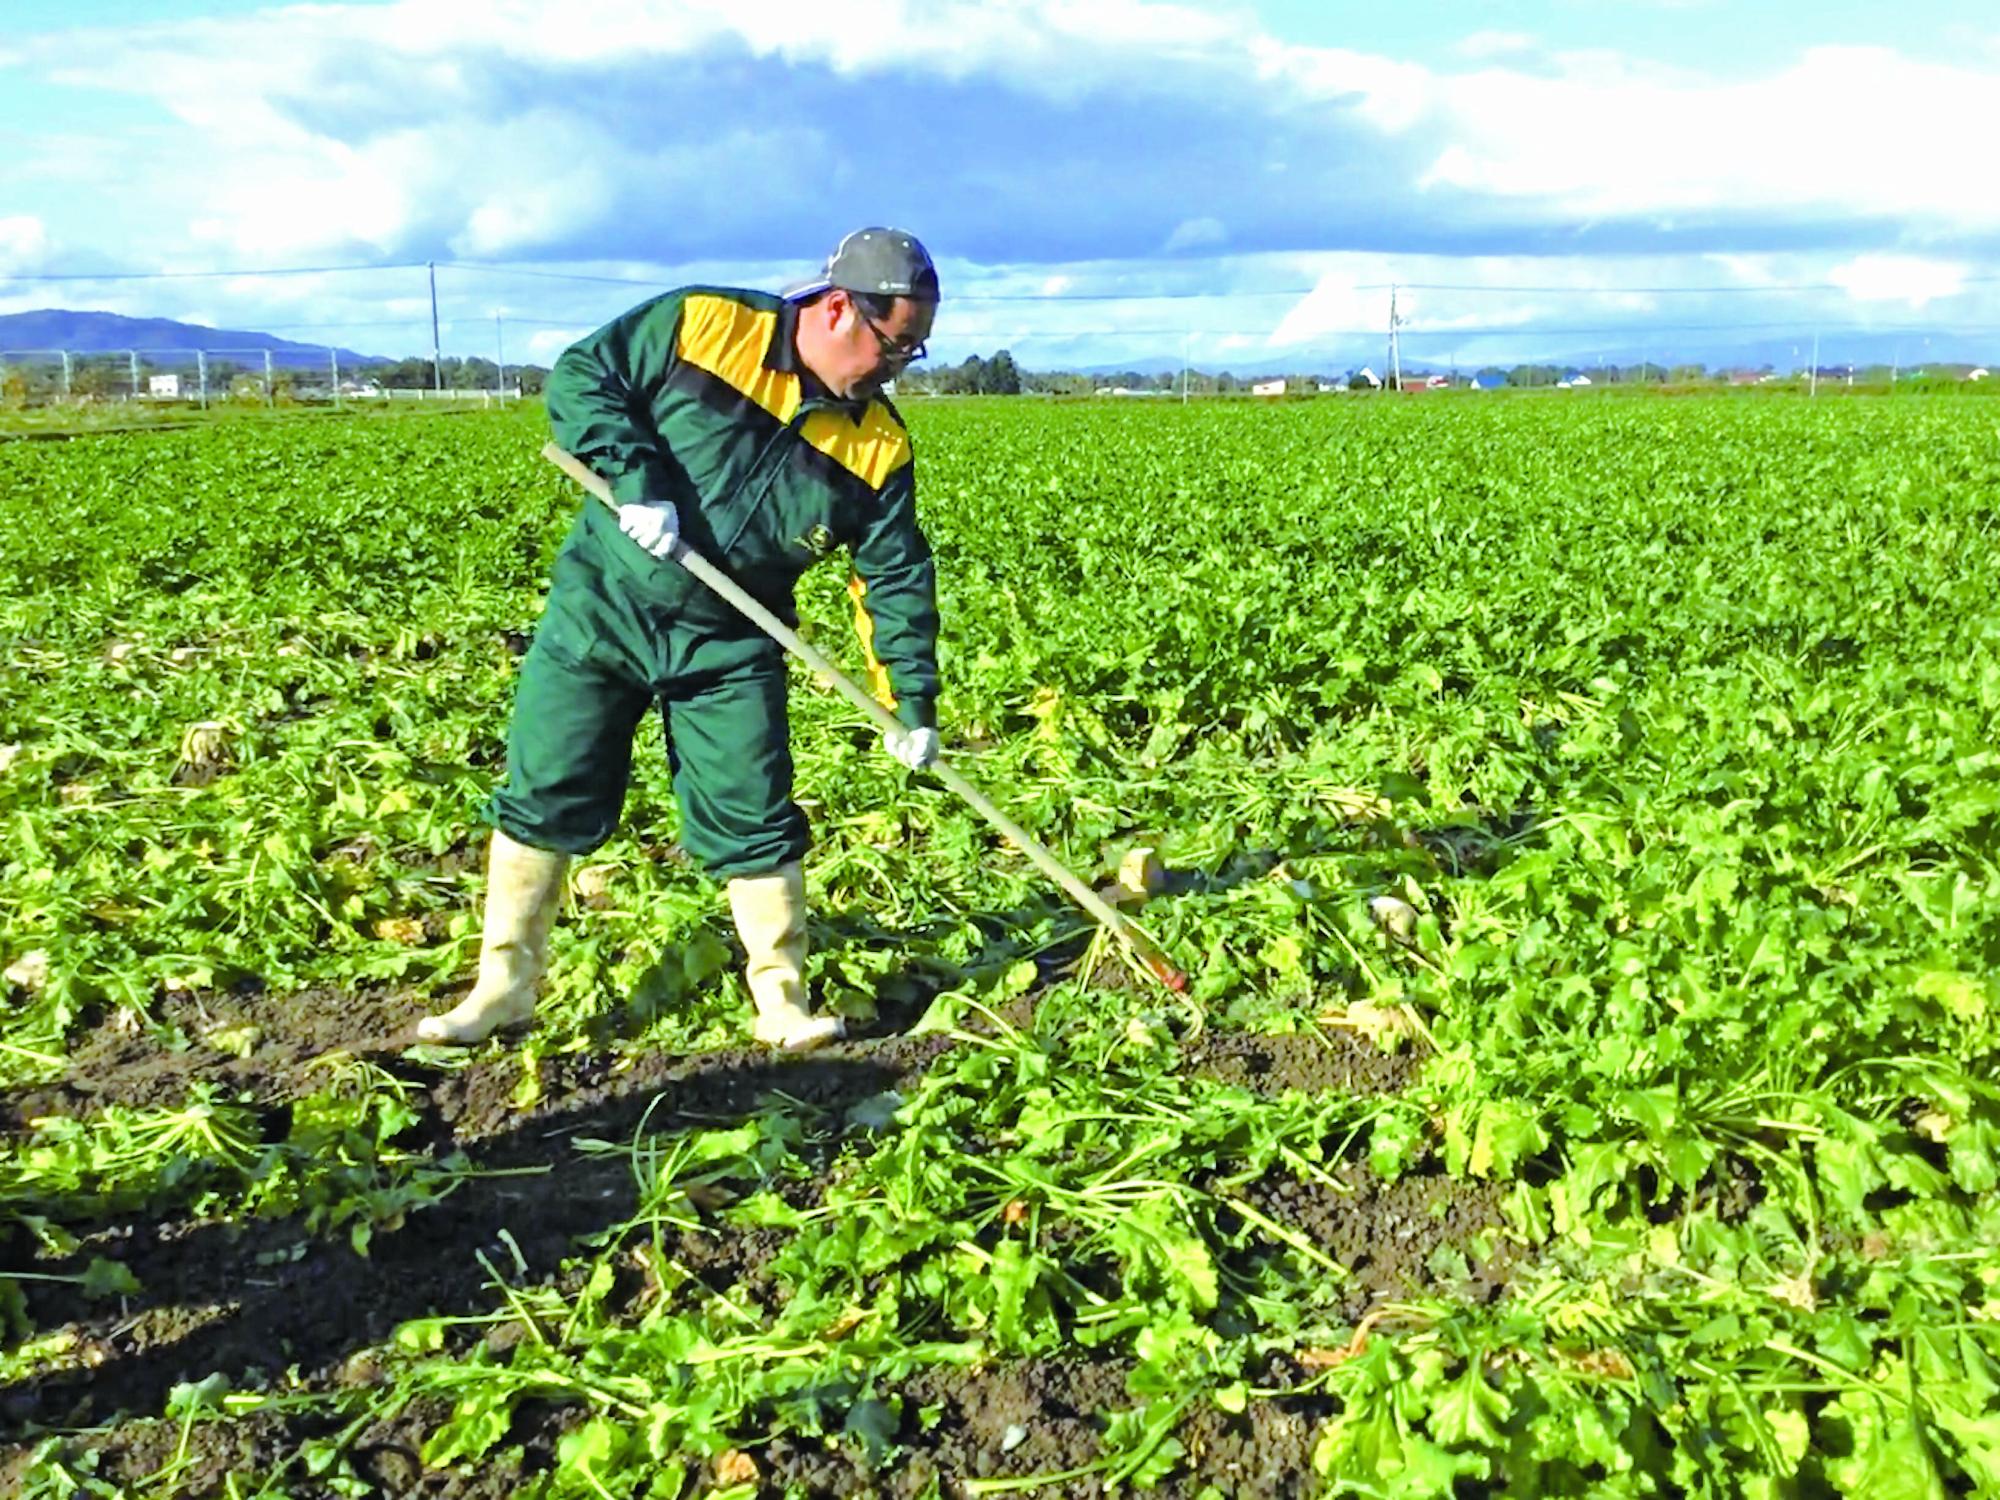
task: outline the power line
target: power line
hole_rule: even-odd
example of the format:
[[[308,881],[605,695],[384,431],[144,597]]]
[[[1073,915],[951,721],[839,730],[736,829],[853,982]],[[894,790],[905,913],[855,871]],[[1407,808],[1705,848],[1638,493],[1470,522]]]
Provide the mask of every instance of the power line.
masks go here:
[[[285,324],[279,323],[261,325],[259,332],[280,332],[325,329],[395,327],[408,327],[423,326],[428,320],[422,317],[409,318],[365,320],[348,320]]]
[[[1401,336],[1439,338],[1513,336],[1521,337],[1602,335],[1635,337],[1656,334],[1700,332],[1799,332],[1804,325],[1797,319],[1776,322],[1668,324],[1646,321],[1590,326],[1520,324],[1424,327],[1403,317],[1398,324]],[[1270,329],[1191,329],[1184,327],[1095,327],[1041,330],[951,330],[954,343],[973,338],[1055,339],[1123,335],[1138,337],[1268,338]],[[2000,324],[1940,324],[1813,324],[1825,334],[1885,334],[2000,333]],[[1380,326],[1344,328],[1316,328],[1295,343],[1327,338],[1379,338],[1383,332]]]
[[[424,263],[385,263],[373,265],[356,265],[145,272],[96,272],[88,271],[27,274],[0,272],[0,282],[137,281],[218,278],[249,278],[420,269]]]
[[[972,302],[1075,302],[1178,300],[1222,298],[1293,297],[1308,294],[1313,288],[1276,288],[1268,289],[1085,293],[974,293],[949,295],[945,300],[953,304]],[[438,262],[440,267],[486,274],[507,275],[568,282],[635,286],[667,289],[677,284],[670,278],[640,278],[587,273],[563,272],[492,263]]]
[[[1348,290],[1359,292],[1388,292],[1394,287],[1431,292],[1599,296],[1647,295],[1748,296],[1848,290],[1842,284],[1828,281],[1775,283],[1756,285],[1674,284],[1619,286],[1404,281],[1354,284]],[[1308,296],[1319,286],[1256,288],[1083,292],[1075,291],[968,293],[947,298],[952,303],[1031,303],[1226,300]],[[37,282],[90,281],[141,281],[216,278],[248,278],[413,270],[425,268],[425,262],[145,272],[74,271],[20,274],[0,273],[0,281]],[[671,277],[648,278],[553,270],[503,263],[437,261],[444,269],[578,283],[669,289],[675,283]],[[2000,273],[1960,277],[1958,287],[2000,283]]]
[[[1401,282],[1394,284],[1405,289],[1433,291],[1581,295],[1759,295],[1771,293],[1849,290],[1843,284],[1831,282],[1774,283],[1761,285],[1695,285],[1613,287],[1495,284]],[[1959,286],[2000,283],[2000,274],[1959,278]],[[1355,290],[1389,290],[1390,283],[1356,286]]]
[[[1309,295],[1315,288],[1290,288],[1101,293],[1005,293],[949,295],[944,299],[947,304],[973,302],[1026,303],[1206,300],[1294,297]],[[1358,287],[1353,290],[1386,290],[1388,283],[1378,287]]]
[[[1844,285],[1828,282],[1776,283],[1756,286],[1736,285],[1632,286],[1538,285],[1502,283],[1455,283],[1385,282],[1356,284],[1344,289],[1355,292],[1389,292],[1395,289],[1467,293],[1589,295],[1757,295],[1819,291],[1846,291]],[[986,302],[1019,303],[1212,300],[1307,296],[1319,290],[1318,286],[1259,289],[1079,293],[975,293],[946,297],[948,303]],[[2000,276],[1961,277],[1960,287],[2000,282]]]
[[[673,280],[664,278],[645,279],[594,274],[551,271],[533,268],[490,263],[456,262],[437,262],[441,268],[583,283],[625,285],[664,288],[671,288],[676,284]]]
[[[1447,325],[1429,328],[1403,321],[1406,336],[1411,333],[1439,337],[1466,334],[1473,336],[1516,334],[1527,336],[1543,334],[1623,334],[1750,331],[1756,332],[1789,331],[1796,333],[1809,326],[1827,333],[1983,333],[2000,331],[2000,325],[1947,322],[1916,324],[1829,323],[1795,318],[1781,321],[1676,324],[1647,321],[1594,326],[1565,326],[1521,323],[1460,328]],[[1365,330],[1374,335],[1379,329]]]

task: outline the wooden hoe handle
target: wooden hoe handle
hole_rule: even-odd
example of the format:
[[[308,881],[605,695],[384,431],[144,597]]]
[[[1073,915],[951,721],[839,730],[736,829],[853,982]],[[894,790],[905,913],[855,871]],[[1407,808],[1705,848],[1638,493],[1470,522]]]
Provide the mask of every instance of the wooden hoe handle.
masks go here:
[[[1176,992],[1185,992],[1189,980],[1148,937],[1059,861],[1044,845],[1013,821],[941,757],[928,770],[1005,837],[1103,927],[1110,931],[1155,979]],[[827,682],[885,733],[905,733],[908,727],[818,651],[683,540],[677,538],[670,552],[672,560],[713,590]],[[544,456],[615,512],[619,506],[605,480],[574,456],[552,442],[542,447]]]

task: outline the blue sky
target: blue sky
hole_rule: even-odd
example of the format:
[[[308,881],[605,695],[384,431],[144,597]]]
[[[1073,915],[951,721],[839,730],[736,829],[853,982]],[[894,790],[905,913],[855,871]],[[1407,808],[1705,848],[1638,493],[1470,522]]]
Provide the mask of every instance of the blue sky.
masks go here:
[[[1278,370],[1379,361],[1393,281],[1413,358],[1466,365],[1531,357],[1676,357],[1822,334],[1828,359],[1881,338],[2000,344],[2000,174],[1979,165],[2000,105],[2000,10],[1989,1],[1609,0],[1193,3],[1152,0],[564,0],[328,0],[290,7],[247,0],[12,0],[0,9],[0,312],[79,306],[271,331],[374,353],[419,352],[430,340],[425,261],[436,260],[447,349],[490,354],[498,314],[510,357],[542,358],[651,290],[697,279],[774,287],[805,272],[847,228],[888,221],[922,234],[944,266],[948,303],[932,346],[943,359],[1008,346],[1029,366],[1108,364],[1181,353],[1206,366]],[[375,268],[308,275],[186,276],[323,266]]]

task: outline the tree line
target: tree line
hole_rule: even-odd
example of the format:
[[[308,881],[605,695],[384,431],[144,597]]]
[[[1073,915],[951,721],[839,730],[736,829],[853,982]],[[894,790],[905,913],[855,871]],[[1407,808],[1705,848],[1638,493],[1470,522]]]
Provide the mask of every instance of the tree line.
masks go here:
[[[496,389],[496,363],[476,356],[465,358],[449,356],[434,364],[431,358],[421,356],[367,366],[366,377],[384,389],[440,389],[460,391],[487,391]],[[524,395],[538,395],[544,390],[548,368],[533,364],[519,365],[509,363],[505,368],[508,386],[517,386]]]

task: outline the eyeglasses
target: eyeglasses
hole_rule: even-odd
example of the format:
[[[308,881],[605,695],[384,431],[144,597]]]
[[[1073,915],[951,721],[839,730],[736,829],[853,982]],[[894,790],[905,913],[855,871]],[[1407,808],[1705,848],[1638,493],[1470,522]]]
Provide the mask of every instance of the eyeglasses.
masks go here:
[[[927,353],[926,342],[921,339],[913,345],[905,346],[892,339],[856,304],[854,308],[856,315],[874,335],[882,358],[889,363],[901,366],[924,359]]]

